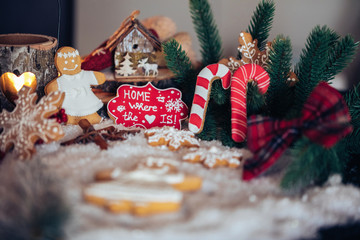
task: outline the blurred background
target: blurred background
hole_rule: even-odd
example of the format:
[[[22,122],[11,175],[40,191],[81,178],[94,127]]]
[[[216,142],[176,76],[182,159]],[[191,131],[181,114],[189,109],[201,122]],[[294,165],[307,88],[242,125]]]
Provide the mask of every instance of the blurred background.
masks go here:
[[[61,17],[60,46],[71,45],[78,49],[82,55],[87,55],[105,40],[119,27],[121,23],[133,10],[138,9],[142,12],[138,15],[140,20],[151,16],[160,15],[171,17],[177,25],[177,32],[189,32],[193,38],[193,45],[199,59],[200,56],[198,44],[189,12],[188,0],[63,0],[59,0],[61,4]],[[360,41],[360,0],[275,0],[276,8],[273,26],[269,41],[279,34],[291,37],[293,48],[294,65],[296,63],[305,44],[307,36],[315,25],[327,25],[342,35],[351,34],[356,41]],[[12,33],[16,32],[46,34],[57,37],[58,17],[58,0],[3,0],[1,5],[0,26],[0,33]],[[239,32],[247,28],[258,1],[254,0],[209,0],[223,41],[224,56],[235,56],[238,44],[237,40]],[[351,84],[360,80],[360,54],[358,53],[354,62],[349,66],[341,77],[346,79]]]

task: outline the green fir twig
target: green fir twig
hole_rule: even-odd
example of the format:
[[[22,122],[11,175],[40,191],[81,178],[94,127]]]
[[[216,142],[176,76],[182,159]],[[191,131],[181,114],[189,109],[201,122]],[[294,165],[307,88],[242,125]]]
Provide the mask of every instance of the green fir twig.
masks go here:
[[[326,149],[321,146],[311,142],[310,140],[304,137],[298,141],[297,141],[292,151],[293,156],[297,157],[289,166],[281,182],[281,187],[285,190],[294,193],[298,193],[313,185],[320,185],[326,182],[329,176],[336,173],[341,173],[344,167],[344,163],[339,159],[334,149],[335,148]]]
[[[247,83],[247,95],[246,99],[247,103],[247,114],[248,116],[256,114],[261,114],[264,109],[265,103],[265,95],[260,92],[257,83],[254,81]]]
[[[336,42],[332,48],[329,54],[329,59],[325,67],[324,77],[323,81],[328,81],[332,80],[335,76],[337,74],[341,72],[353,59],[355,55],[359,42],[355,42],[353,38],[349,35],[348,35]]]
[[[337,34],[326,26],[321,27],[317,25],[312,31],[308,37],[307,42],[305,48],[300,56],[300,61],[295,68],[295,72],[299,80],[295,87],[295,94],[294,105],[291,112],[289,113],[288,117],[295,117],[300,115],[303,105],[307,98],[318,83],[325,78],[325,71],[329,56],[329,51],[336,42],[338,38]]]
[[[267,109],[270,116],[277,117],[284,117],[291,106],[293,102],[293,88],[291,88],[287,82],[291,69],[292,52],[292,48],[290,39],[280,35],[281,36],[277,36],[272,45],[272,47],[269,53],[269,64],[267,70],[270,77],[270,84],[268,89],[266,93],[266,99]]]
[[[275,11],[275,3],[271,0],[262,0],[257,6],[255,11],[254,12],[247,30],[251,35],[253,38],[258,40],[258,47],[261,51],[265,49],[266,42],[269,36],[269,33],[271,29]]]
[[[184,102],[190,107],[193,97],[195,88],[196,81],[196,77],[197,73],[193,68],[190,60],[186,53],[181,46],[177,41],[173,39],[167,42],[162,45],[165,56],[166,63],[168,68],[175,74],[175,82],[180,89],[184,92],[186,92],[186,96],[184,93],[183,98]]]
[[[360,84],[358,84],[358,86],[353,88],[349,92],[345,94],[344,99],[348,106],[350,115],[351,117],[351,122],[353,126],[353,132],[346,137],[344,142],[346,149],[346,151],[350,154],[355,155],[359,155],[360,153],[359,142],[360,144]]]
[[[350,183],[360,187],[360,150],[359,146],[360,140],[360,84],[350,90],[344,95],[344,99],[348,106],[351,117],[351,122],[353,126],[353,130],[352,133],[345,137],[338,145],[339,147],[336,149],[339,157],[346,163],[346,167],[343,171],[342,175],[344,183]]]
[[[202,63],[205,67],[206,66],[213,63],[217,63],[221,59],[222,51],[222,45],[221,40],[213,15],[209,2],[206,0],[190,0],[190,11],[195,30],[201,47]]]

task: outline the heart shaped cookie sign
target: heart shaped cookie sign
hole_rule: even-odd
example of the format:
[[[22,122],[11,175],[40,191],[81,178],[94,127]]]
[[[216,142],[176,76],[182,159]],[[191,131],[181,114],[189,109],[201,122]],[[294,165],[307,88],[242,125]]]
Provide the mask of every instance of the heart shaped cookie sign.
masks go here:
[[[26,72],[18,76],[10,72],[6,72],[1,76],[0,80],[0,84],[1,90],[6,97],[9,101],[14,102],[15,99],[17,99],[17,94],[20,89],[24,86],[30,87],[31,88],[35,90],[37,85],[36,78],[35,74],[34,74],[30,72]]]
[[[157,89],[150,83],[146,84],[148,85],[142,86],[122,85],[118,88],[116,97],[110,100],[107,106],[109,115],[117,124],[121,124],[127,127],[139,127],[147,129],[154,127],[171,126],[180,129],[181,127],[181,120],[186,119],[188,112],[188,108],[185,103],[181,99],[181,92],[177,89],[173,88],[163,89]]]

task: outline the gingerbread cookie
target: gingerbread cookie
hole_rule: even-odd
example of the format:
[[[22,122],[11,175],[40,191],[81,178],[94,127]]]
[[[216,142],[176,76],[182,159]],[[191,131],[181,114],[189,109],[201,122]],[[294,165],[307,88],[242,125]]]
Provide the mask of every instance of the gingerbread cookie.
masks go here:
[[[241,32],[239,38],[238,37],[239,45],[238,49],[242,56],[241,61],[243,65],[248,64],[255,64],[259,65],[264,68],[266,68],[267,67],[268,57],[271,45],[269,41],[266,45],[265,50],[261,51],[260,51],[258,47],[258,42],[256,38],[254,41],[250,33],[245,32]]]
[[[84,196],[86,201],[106,208],[110,211],[114,213],[128,212],[133,214],[142,216],[156,213],[177,211],[180,208],[183,195],[180,191],[194,191],[200,189],[202,184],[201,178],[181,173],[177,170],[178,162],[165,158],[160,158],[148,157],[144,163],[139,163],[135,169],[131,171],[123,171],[119,168],[104,170],[96,172],[95,179],[100,182],[92,184],[84,190]]]
[[[233,73],[239,68],[239,67],[243,65],[243,63],[239,60],[234,57],[230,57],[228,58],[224,58],[222,59],[217,63],[222,64],[228,67],[232,74]]]
[[[209,168],[214,168],[220,166],[227,166],[233,168],[237,168],[241,165],[241,161],[243,157],[243,155],[241,151],[229,149],[223,150],[215,146],[208,148],[200,148],[183,156],[183,160],[186,161],[196,163],[200,162],[205,166]]]
[[[294,72],[291,71],[289,74],[289,77],[287,78],[287,82],[290,87],[296,86],[295,85],[296,83],[300,81],[299,80],[297,76]]]
[[[183,191],[194,191],[200,189],[202,184],[202,179],[196,176],[188,175],[179,172],[177,168],[179,164],[177,161],[165,158],[147,157],[146,162],[138,164],[135,170],[127,172],[122,171],[120,168],[114,168],[100,171],[95,174],[95,179],[98,181],[107,181],[116,180],[121,178],[125,178],[131,180],[141,180],[151,182],[163,182],[168,184],[174,187],[175,189]]]
[[[171,127],[165,127],[161,128],[153,128],[145,131],[145,136],[148,140],[148,144],[154,146],[163,146],[161,145],[167,146],[170,150],[174,151],[178,150],[182,147],[199,147],[200,143],[199,142],[195,137],[195,136],[192,132],[183,130],[176,130],[175,128]]]
[[[15,100],[16,108],[11,112],[4,110],[0,115],[0,127],[2,131],[0,135],[0,151],[7,152],[13,147],[13,151],[18,155],[20,159],[29,159],[35,151],[34,143],[41,138],[45,143],[58,140],[64,136],[64,133],[59,123],[57,123],[55,119],[48,119],[50,116],[58,111],[64,98],[64,94],[57,91],[50,94],[40,99],[39,103],[35,103],[38,97],[34,90],[24,86],[18,93],[18,99]]]
[[[62,106],[65,110],[68,116],[67,124],[77,124],[82,119],[87,119],[92,124],[100,122],[102,118],[98,115],[97,111],[103,106],[102,100],[98,99],[91,89],[91,85],[98,85],[105,82],[105,75],[100,72],[81,70],[81,59],[79,53],[76,49],[69,47],[62,47],[57,52],[55,56],[55,65],[61,75],[47,84],[44,92],[47,94],[58,90],[65,93],[65,98]]]
[[[272,43],[268,42],[265,47],[266,50],[260,51],[257,45],[258,43],[257,39],[253,40],[251,34],[246,32],[241,32],[239,38],[238,37],[239,45],[238,50],[241,54],[241,60],[234,57],[225,58],[221,59],[218,63],[227,66],[233,74],[237,69],[246,64],[256,64],[266,69],[268,64],[270,48]]]
[[[166,183],[153,182],[149,182],[138,180],[118,179],[114,181],[95,183],[88,186],[84,191],[84,197],[87,202],[104,207],[111,212],[116,213],[131,213],[138,216],[144,216],[159,213],[176,211],[180,209],[183,197],[182,193],[174,189]]]

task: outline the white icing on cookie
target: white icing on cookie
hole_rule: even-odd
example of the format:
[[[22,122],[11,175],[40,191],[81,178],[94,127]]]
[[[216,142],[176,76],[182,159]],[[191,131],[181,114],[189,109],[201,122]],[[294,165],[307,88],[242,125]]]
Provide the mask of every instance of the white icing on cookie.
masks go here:
[[[168,146],[174,148],[174,150],[178,150],[183,144],[187,145],[196,146],[200,146],[199,142],[195,137],[194,133],[190,132],[191,131],[179,130],[174,129],[176,128],[170,127],[164,127],[162,128],[155,128],[145,131],[145,133],[148,137],[148,143],[157,143],[161,141],[162,139],[166,142]]]
[[[243,155],[240,151],[234,150],[229,149],[223,150],[213,145],[210,149],[206,148],[201,148],[187,154],[183,156],[183,160],[188,161],[190,161],[197,158],[200,158],[200,161],[206,166],[210,168],[211,168],[215,167],[218,161],[226,161],[228,165],[236,166],[240,166],[240,161],[243,156]]]
[[[179,162],[175,160],[167,158],[155,157],[147,157],[146,160],[146,166],[151,167],[155,166],[160,167],[167,164],[173,166],[179,166]]]
[[[168,202],[179,203],[183,200],[183,195],[180,191],[175,190],[170,186],[166,184],[154,183],[145,182],[140,180],[134,180],[120,179],[116,181],[96,183],[92,184],[87,188],[85,189],[84,193],[86,196],[102,198],[111,201],[131,201],[137,203],[143,203],[152,202],[163,203]]]
[[[18,92],[18,99],[15,100],[16,106],[12,113],[5,110],[0,114],[0,129],[3,129],[0,135],[0,150],[4,152],[13,144],[13,151],[17,153],[21,159],[29,159],[34,152],[34,144],[37,139],[41,139],[46,143],[51,141],[60,139],[64,134],[60,124],[55,121],[55,119],[47,119],[50,115],[58,110],[58,106],[61,104],[63,95],[60,95],[59,92],[54,92],[49,95],[42,98],[36,104],[37,94],[32,92],[32,89],[24,87]]]
[[[149,157],[144,164],[138,164],[136,169],[132,171],[122,171],[118,168],[115,168],[110,174],[110,178],[114,180],[137,180],[147,182],[163,182],[169,184],[178,184],[184,182],[185,175],[172,170],[170,166],[174,166],[174,164],[178,164],[177,162],[170,159],[162,158],[157,158]]]
[[[164,166],[160,168],[141,168],[134,171],[128,173],[125,178],[127,178],[135,180],[142,180],[148,182],[165,182],[169,184],[175,184],[180,183],[184,181],[184,174],[178,173],[169,173],[170,168],[168,167],[170,166]]]

